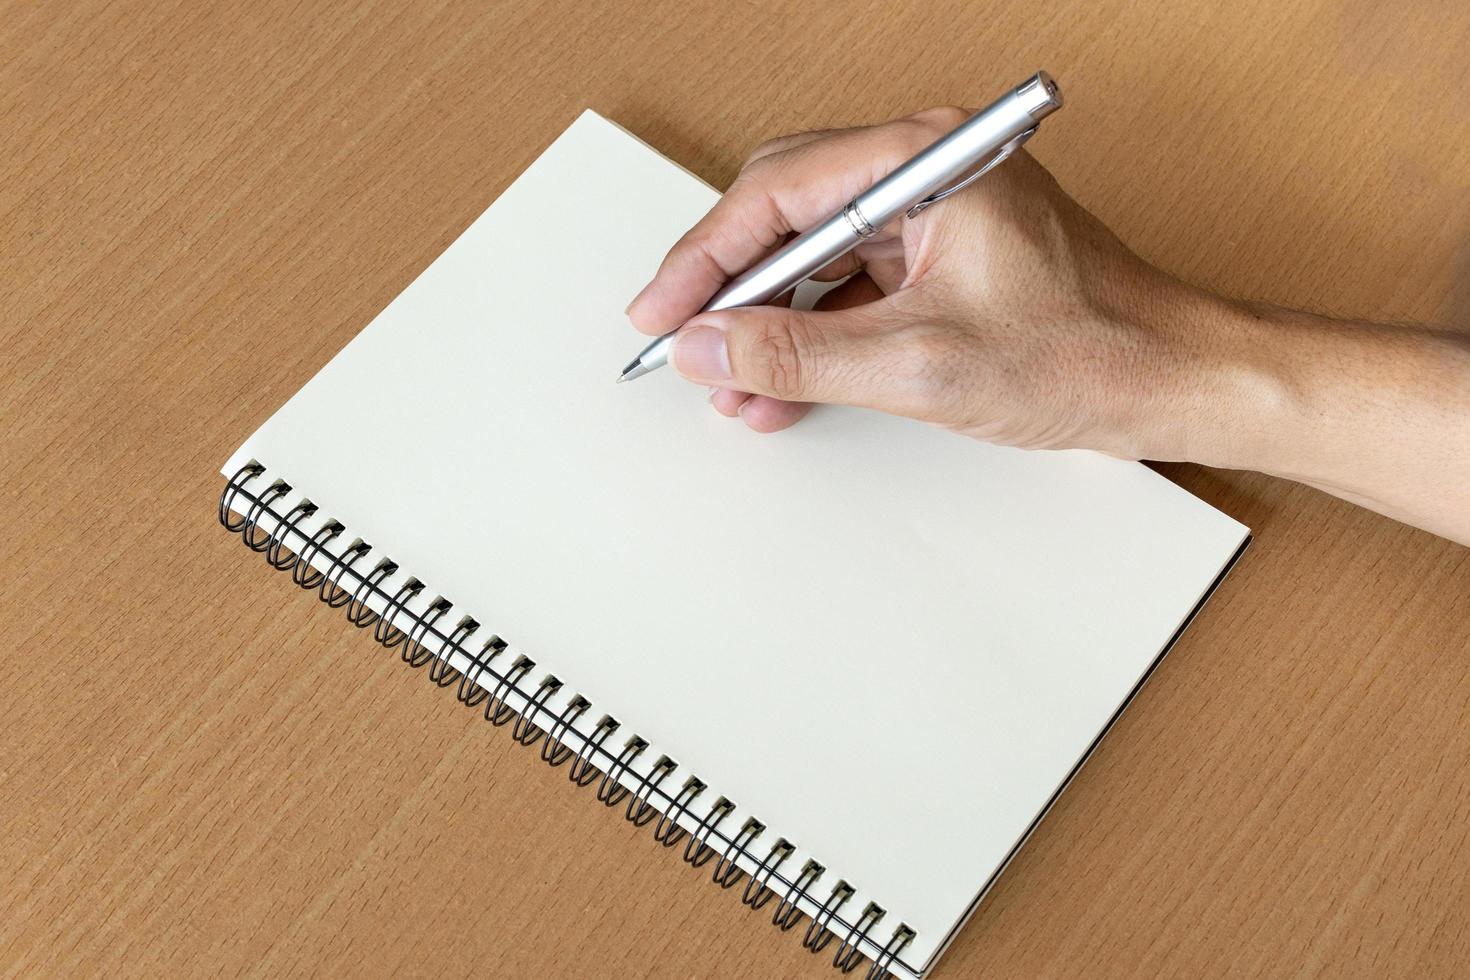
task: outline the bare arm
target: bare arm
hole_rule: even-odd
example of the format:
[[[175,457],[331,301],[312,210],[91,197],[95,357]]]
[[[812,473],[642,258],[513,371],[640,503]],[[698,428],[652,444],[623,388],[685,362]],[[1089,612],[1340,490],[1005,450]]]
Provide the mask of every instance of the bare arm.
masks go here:
[[[1252,469],[1294,479],[1470,545],[1470,333],[1336,320],[1218,297],[1180,282],[1141,260],[1067,195],[1035,160],[1022,152],[970,189],[913,219],[896,222],[825,273],[824,278],[851,276],[815,313],[764,307],[693,316],[724,280],[758,260],[788,233],[816,223],[880,175],[956,124],[962,110],[938,109],[876,127],[786,137],[761,147],[720,203],[671,250],[657,275],[628,308],[635,327],[656,335],[689,321],[673,350],[673,366],[686,378],[715,387],[714,407],[762,432],[793,425],[815,401],[854,404],[923,419],[984,440],[1035,449],[1088,448],[1115,455]]]
[[[1235,468],[1255,469],[1298,481],[1459,542],[1470,545],[1470,334],[1424,327],[1337,320],[1258,304],[1228,301],[1202,294],[1201,301],[1223,342],[1208,366],[1220,389],[1213,406],[1198,406],[1195,436],[1180,426],[1171,438],[1178,448],[1171,456]]]

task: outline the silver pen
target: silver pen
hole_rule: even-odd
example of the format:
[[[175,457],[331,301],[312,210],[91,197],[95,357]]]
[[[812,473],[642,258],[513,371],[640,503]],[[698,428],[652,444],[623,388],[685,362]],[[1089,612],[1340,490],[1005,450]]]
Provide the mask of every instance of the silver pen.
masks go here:
[[[1062,96],[1054,80],[1044,70],[973,116],[864,191],[823,222],[811,228],[719,290],[700,312],[765,304],[799,284],[832,261],[846,254],[902,213],[911,218],[930,205],[963,188],[1003,161],[1034,133],[1039,122],[1062,105]],[[668,364],[677,329],[654,340],[621,373],[618,382],[640,377]]]

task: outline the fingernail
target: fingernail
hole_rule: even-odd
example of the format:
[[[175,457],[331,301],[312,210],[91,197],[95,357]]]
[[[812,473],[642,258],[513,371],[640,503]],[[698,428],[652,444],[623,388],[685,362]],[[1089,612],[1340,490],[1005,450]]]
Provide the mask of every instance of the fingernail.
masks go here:
[[[730,380],[731,372],[724,332],[711,325],[689,326],[677,333],[672,354],[672,363],[676,370],[687,379],[708,384],[714,382]]]

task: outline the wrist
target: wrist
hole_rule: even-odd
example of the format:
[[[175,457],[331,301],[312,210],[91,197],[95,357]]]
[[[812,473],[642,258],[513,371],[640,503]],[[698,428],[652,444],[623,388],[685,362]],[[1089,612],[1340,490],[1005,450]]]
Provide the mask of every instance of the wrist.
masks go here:
[[[1177,409],[1169,425],[1172,438],[1163,444],[1174,453],[1166,458],[1191,461],[1217,467],[1275,472],[1283,462],[1282,449],[1312,416],[1313,362],[1307,339],[1264,307],[1185,287],[1190,295],[1177,306],[1181,313],[1175,331],[1185,336],[1180,346],[1189,362],[1179,374],[1183,383],[1175,398]]]
[[[1351,494],[1381,481],[1364,475],[1404,467],[1404,445],[1444,446],[1446,433],[1465,430],[1470,348],[1462,338],[1421,327],[1343,321],[1257,303],[1226,299],[1188,286],[1185,295],[1167,304],[1169,344],[1177,368],[1159,388],[1160,409],[1149,427],[1146,458],[1190,461],[1217,467],[1255,470]]]
[[[1301,413],[1299,386],[1290,367],[1294,360],[1277,340],[1279,326],[1250,306],[1163,277],[1132,294],[1140,299],[1108,314],[1107,319],[1127,325],[1127,335],[1145,339],[1128,344],[1134,351],[1118,374],[1114,404],[1119,407],[1100,448],[1126,458],[1192,462],[1224,468],[1263,469],[1271,455],[1281,426]]]
[[[1149,357],[1138,358],[1118,403],[1130,406],[1112,432],[1124,434],[1102,448],[1137,459],[1185,460],[1218,467],[1255,470],[1301,482],[1458,541],[1470,543],[1470,334],[1421,326],[1344,321],[1223,298],[1175,283],[1145,292],[1150,306],[1127,321],[1150,338]]]
[[[1149,340],[1150,357],[1138,359],[1129,372],[1119,401],[1125,408],[1112,451],[1119,455],[1163,461],[1187,461],[1215,467],[1279,472],[1284,441],[1312,418],[1313,364],[1308,337],[1275,315],[1280,311],[1222,297],[1171,279],[1140,292],[1146,299],[1124,313]]]

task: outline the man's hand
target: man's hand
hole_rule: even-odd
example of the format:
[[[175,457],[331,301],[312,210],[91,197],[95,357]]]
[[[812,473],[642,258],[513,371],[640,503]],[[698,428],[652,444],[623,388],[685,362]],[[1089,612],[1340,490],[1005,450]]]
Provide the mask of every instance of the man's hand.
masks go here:
[[[707,314],[688,324],[675,343],[672,364],[685,378],[724,389],[712,398],[717,409],[765,432],[795,423],[813,400],[856,404],[920,418],[991,441],[1031,447],[1085,446],[1122,454],[1141,454],[1155,448],[1140,442],[1142,411],[1171,412],[1202,337],[1179,322],[1191,294],[1137,258],[1065,194],[1032,158],[1021,152],[973,186],[909,220],[898,220],[817,278],[852,276],[813,313],[766,307]],[[942,108],[876,127],[784,137],[759,148],[719,204],[672,248],[656,277],[628,309],[633,323],[645,333],[662,334],[688,320],[723,283],[770,252],[791,233],[809,227],[967,117],[960,109]]]
[[[1229,301],[1181,283],[1140,259],[1069,196],[1033,158],[1021,151],[969,188],[910,219],[898,219],[816,277],[828,281],[850,276],[811,313],[770,306],[695,315],[721,285],[774,250],[791,234],[812,226],[967,117],[959,108],[938,108],[879,126],[787,136],[760,146],[717,206],[676,244],[627,312],[637,329],[656,336],[685,324],[673,347],[672,367],[692,381],[715,387],[714,408],[764,433],[791,426],[817,401],[858,405],[929,421],[987,441],[1030,448],[1087,448],[1129,458],[1173,459],[1262,470],[1298,479],[1459,540],[1470,542],[1470,336],[1452,331],[1343,322]]]

